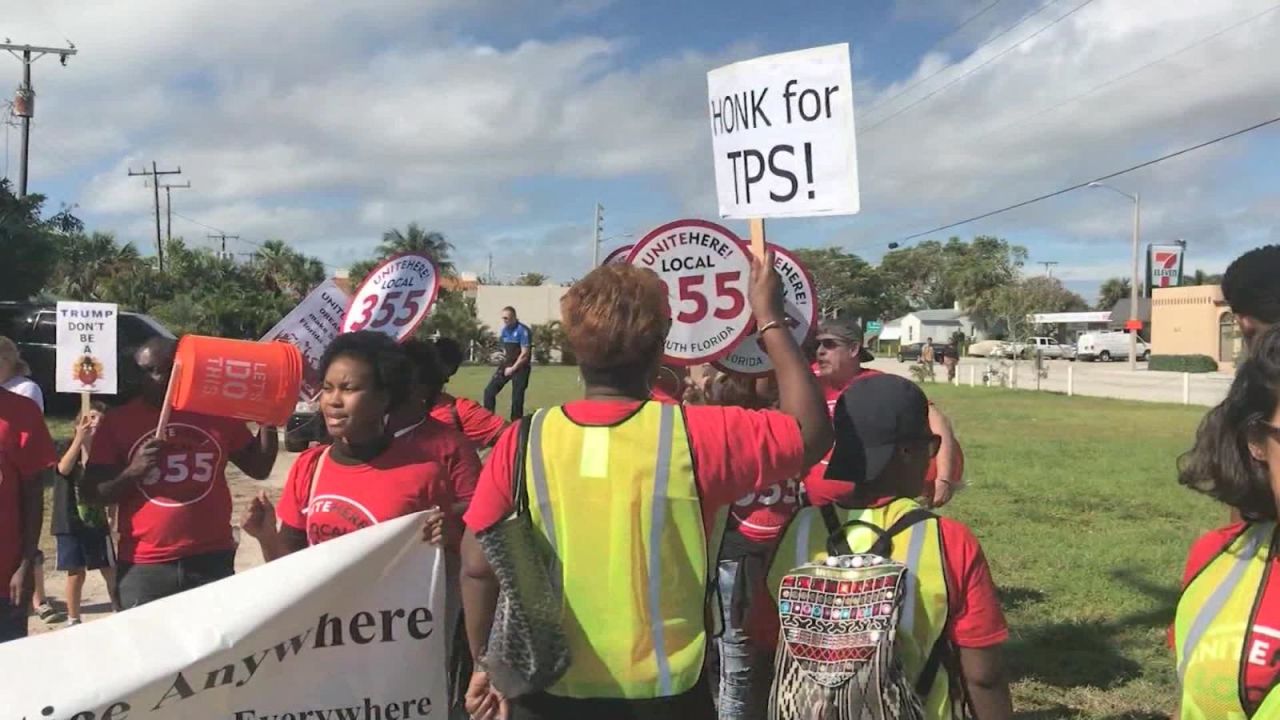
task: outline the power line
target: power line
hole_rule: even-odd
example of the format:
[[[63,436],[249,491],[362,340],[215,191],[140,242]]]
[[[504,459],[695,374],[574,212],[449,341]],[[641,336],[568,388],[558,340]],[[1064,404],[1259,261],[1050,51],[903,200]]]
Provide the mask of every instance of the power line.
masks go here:
[[[1127,79],[1157,65],[1211,41],[1225,34],[1254,21],[1267,14],[1280,10],[1280,3],[1193,42],[1185,46],[1123,74],[1112,78],[1083,92],[982,134],[976,137],[985,137],[1002,132],[1014,126],[1034,119],[1084,98],[1116,83]]]
[[[1145,162],[1117,171],[995,210],[903,237],[897,242],[904,242],[953,228],[1020,208],[1085,187],[1092,183],[1100,182],[1133,172],[1262,128],[1280,122],[1280,115],[1269,119],[1195,145],[1178,150]]]
[[[997,40],[1020,25],[1031,17],[1043,11],[1060,0],[1050,0],[1046,3],[1024,14],[1015,22],[1002,30],[977,47],[971,52],[970,56],[976,55],[980,50],[989,46]],[[863,113],[868,113],[901,97],[922,84],[927,82],[942,73],[955,67],[955,65],[946,65],[927,76],[918,80],[890,97],[878,100],[866,109]],[[934,49],[932,47],[926,54]]]
[[[863,134],[869,133],[893,119],[916,107],[957,84],[995,62],[1022,45],[1047,31],[1061,22],[1094,2],[1096,0],[1083,0],[1085,1],[1025,38],[1014,43],[1004,50],[964,73],[906,106],[865,128]]]

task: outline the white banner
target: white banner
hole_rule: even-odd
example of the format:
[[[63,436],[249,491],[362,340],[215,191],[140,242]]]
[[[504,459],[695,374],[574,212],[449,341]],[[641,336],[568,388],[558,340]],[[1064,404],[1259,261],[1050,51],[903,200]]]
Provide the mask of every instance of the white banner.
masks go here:
[[[238,575],[95,622],[0,645],[0,705],[5,720],[413,720],[447,718],[444,603],[444,566],[441,552],[421,540],[422,517],[420,513],[362,530]]]
[[[856,214],[860,209],[850,57],[847,43],[755,58],[713,70],[707,75],[716,182],[721,217],[738,219]]]
[[[262,337],[262,341],[280,340],[289,342],[298,348],[303,358],[304,366],[303,380],[300,391],[300,399],[308,400],[318,393],[321,385],[320,364],[322,355],[334,338],[340,333],[340,328],[350,299],[332,278],[314,288],[297,306]]]
[[[114,304],[81,302],[58,302],[56,308],[56,356],[55,391],[61,393],[117,394],[118,389],[117,325],[118,319],[118,306]]]

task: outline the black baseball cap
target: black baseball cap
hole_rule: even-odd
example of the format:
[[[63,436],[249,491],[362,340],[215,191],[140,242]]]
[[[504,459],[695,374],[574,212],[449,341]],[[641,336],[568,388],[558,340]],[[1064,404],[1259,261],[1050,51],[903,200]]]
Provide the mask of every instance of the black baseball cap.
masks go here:
[[[834,447],[825,475],[829,479],[858,483],[873,482],[878,479],[889,462],[897,445],[922,439],[922,434],[928,432],[928,400],[916,383],[894,375],[879,374],[853,382],[842,394],[834,411]]]
[[[862,328],[854,321],[838,319],[825,319],[820,322],[815,339],[819,341],[826,339],[833,339],[848,344],[856,343],[860,345],[859,359],[863,362],[869,362],[875,359],[873,354],[867,349],[864,342],[864,334]]]

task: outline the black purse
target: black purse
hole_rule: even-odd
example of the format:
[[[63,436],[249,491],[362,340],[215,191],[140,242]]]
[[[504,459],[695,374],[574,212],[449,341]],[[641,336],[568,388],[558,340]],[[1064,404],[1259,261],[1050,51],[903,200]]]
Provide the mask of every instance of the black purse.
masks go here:
[[[488,641],[482,660],[493,687],[510,699],[545,690],[562,677],[570,665],[569,643],[562,627],[563,605],[561,589],[551,573],[552,558],[547,557],[546,542],[530,519],[525,465],[532,415],[521,419],[514,477],[514,512],[494,527],[476,536],[499,582],[500,592]]]

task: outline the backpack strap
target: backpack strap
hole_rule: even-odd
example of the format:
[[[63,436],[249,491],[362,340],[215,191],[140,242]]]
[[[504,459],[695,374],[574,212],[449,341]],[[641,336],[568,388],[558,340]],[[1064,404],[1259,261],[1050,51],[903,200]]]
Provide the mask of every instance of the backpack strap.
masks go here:
[[[892,553],[893,538],[917,524],[937,517],[932,512],[919,508],[904,513],[896,522],[887,529],[862,520],[852,520],[841,524],[833,506],[829,504],[819,508],[828,532],[827,550],[829,555],[841,555],[854,554],[848,543],[845,529],[853,527],[861,527],[869,530],[875,534],[877,539],[867,552],[887,558]]]
[[[916,693],[923,699],[927,699],[931,691],[937,675],[943,663],[944,658],[950,653],[951,649],[945,631],[935,642],[928,656],[920,674],[915,684]]]
[[[526,463],[533,415],[529,414],[520,419],[519,424],[517,446],[514,460],[515,464],[513,475],[513,506],[515,515],[527,515],[529,510]]]
[[[311,501],[314,498],[323,465],[328,456],[332,446],[328,445],[321,453],[314,468],[310,482],[306,503],[304,507],[310,508]]]

